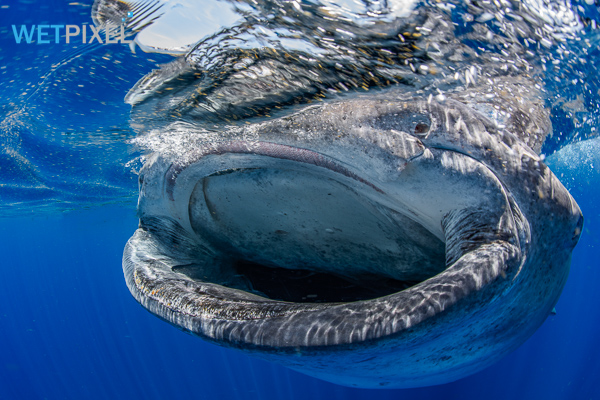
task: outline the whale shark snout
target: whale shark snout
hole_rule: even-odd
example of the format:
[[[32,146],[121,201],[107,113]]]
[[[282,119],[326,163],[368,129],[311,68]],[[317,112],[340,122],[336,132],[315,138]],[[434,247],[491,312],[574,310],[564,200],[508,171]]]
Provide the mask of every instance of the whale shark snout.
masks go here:
[[[522,137],[525,133],[500,129],[484,115],[451,98],[441,102],[374,96],[311,107],[287,117],[233,128],[216,141],[197,141],[176,157],[156,153],[149,158],[140,174],[139,227],[126,246],[122,262],[127,284],[135,299],[151,312],[183,330],[221,345],[237,348],[325,380],[360,387],[415,387],[452,381],[482,369],[522,344],[544,321],[556,303],[568,275],[570,256],[581,232],[582,216],[577,204]]]

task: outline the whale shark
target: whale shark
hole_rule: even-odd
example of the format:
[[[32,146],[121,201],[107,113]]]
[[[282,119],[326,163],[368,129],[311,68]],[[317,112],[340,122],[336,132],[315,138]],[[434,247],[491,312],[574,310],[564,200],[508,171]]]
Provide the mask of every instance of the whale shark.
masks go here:
[[[132,106],[131,125],[138,133],[137,143],[150,150],[139,173],[139,227],[125,246],[122,264],[126,282],[134,298],[149,312],[190,334],[337,384],[367,388],[405,388],[451,382],[486,368],[522,344],[551,314],[568,277],[571,254],[582,232],[583,216],[574,199],[544,163],[541,148],[553,130],[537,77],[547,70],[538,58],[559,40],[576,35],[582,24],[569,7],[555,19],[548,18],[553,9],[534,2],[508,10],[509,4],[459,2],[446,9],[445,4],[397,3],[357,2],[193,2],[96,0],[93,9],[94,23],[124,24],[125,34],[136,35],[135,45],[146,51],[172,54],[178,58],[143,77],[124,98]],[[204,29],[197,28],[197,18],[205,10],[225,9]]]
[[[577,204],[520,133],[501,129],[482,113],[454,99],[434,100],[402,99],[390,93],[314,106],[289,116],[231,130],[222,140],[191,146],[186,156],[173,160],[158,153],[150,156],[140,174],[139,227],[124,250],[123,267],[128,287],[137,301],[152,313],[187,332],[217,344],[238,349],[316,377],[344,385],[370,388],[424,386],[452,381],[485,368],[522,344],[552,312],[569,273],[570,256],[581,232],[583,219]]]

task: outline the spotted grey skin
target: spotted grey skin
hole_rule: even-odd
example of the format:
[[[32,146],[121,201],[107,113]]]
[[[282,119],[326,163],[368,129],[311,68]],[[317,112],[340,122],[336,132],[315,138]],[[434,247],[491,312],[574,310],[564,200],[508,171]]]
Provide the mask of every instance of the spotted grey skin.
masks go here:
[[[402,99],[389,94],[337,102],[309,108],[287,117],[229,131],[219,142],[197,143],[176,159],[154,153],[140,173],[139,227],[126,246],[122,262],[127,284],[135,299],[151,312],[183,330],[220,345],[237,348],[319,378],[344,385],[370,388],[426,386],[456,380],[489,366],[524,342],[544,321],[556,303],[567,278],[571,253],[581,233],[582,217],[576,202],[530,147],[542,144],[544,135],[533,141],[531,131],[510,131],[514,124],[502,129],[475,109],[453,99],[436,100]],[[388,292],[362,298],[348,296],[321,301],[302,280],[303,297],[291,299],[268,295],[269,284],[258,287],[246,278],[243,271],[268,270],[325,273],[355,284],[396,282]]]

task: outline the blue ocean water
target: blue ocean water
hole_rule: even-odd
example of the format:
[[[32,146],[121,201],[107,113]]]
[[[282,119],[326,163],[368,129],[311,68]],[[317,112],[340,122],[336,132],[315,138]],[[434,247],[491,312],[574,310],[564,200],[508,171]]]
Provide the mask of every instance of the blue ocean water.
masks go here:
[[[179,398],[217,399],[441,399],[600,399],[600,366],[598,338],[600,330],[597,287],[600,283],[600,272],[597,266],[599,239],[600,213],[597,207],[600,183],[598,149],[596,142],[596,161],[573,171],[571,159],[558,161],[556,169],[575,181],[571,190],[587,217],[585,232],[573,255],[572,271],[554,315],[520,348],[497,364],[475,375],[453,383],[428,388],[397,390],[364,390],[336,386],[236,352],[211,345],[181,332],[143,310],[131,297],[124,283],[120,266],[123,245],[137,224],[133,207],[105,206],[93,209],[45,216],[3,218],[0,231],[3,276],[0,282],[0,372],[0,399],[156,399]]]
[[[600,311],[598,307],[600,228],[600,142],[593,138],[579,143],[575,140],[594,136],[588,127],[579,134],[571,116],[556,111],[553,116],[554,129],[575,142],[550,155],[566,143],[552,143],[547,162],[578,202],[586,219],[583,236],[574,252],[570,277],[554,314],[523,346],[495,365],[475,375],[450,384],[418,389],[372,391],[340,387],[190,337],[143,310],[129,295],[120,268],[123,246],[137,226],[135,211],[137,191],[136,150],[127,140],[136,136],[129,126],[129,108],[122,100],[128,89],[159,63],[167,62],[171,56],[129,51],[121,47],[15,44],[11,24],[90,24],[90,2],[0,2],[0,109],[2,113],[0,167],[0,246],[2,278],[0,282],[0,399],[162,399],[181,398],[218,399],[442,399],[600,399],[600,345]],[[594,58],[598,48],[597,41],[587,53],[587,89],[580,99],[589,109],[597,109],[599,93]]]

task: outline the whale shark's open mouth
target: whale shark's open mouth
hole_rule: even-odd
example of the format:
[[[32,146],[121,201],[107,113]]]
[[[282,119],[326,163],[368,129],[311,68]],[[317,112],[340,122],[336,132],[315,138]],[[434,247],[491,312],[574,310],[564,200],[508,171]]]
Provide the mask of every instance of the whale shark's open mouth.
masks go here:
[[[140,229],[129,244],[125,254],[126,273],[145,307],[191,332],[236,346],[249,345],[287,347],[349,344],[392,334],[435,315],[488,283],[514,276],[521,261],[521,241],[529,235],[521,213],[494,174],[480,162],[454,151],[421,148],[398,173],[393,181],[376,180],[374,173],[361,175],[358,168],[313,150],[268,142],[221,142],[197,151],[185,164],[173,163],[163,175],[162,197],[170,216],[141,216]],[[310,324],[301,324],[292,317],[313,319]],[[332,313],[347,314],[343,320],[332,318]],[[145,179],[141,187],[144,194],[148,183]]]

